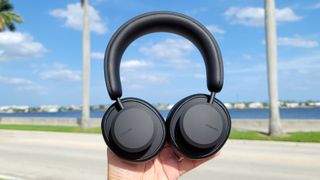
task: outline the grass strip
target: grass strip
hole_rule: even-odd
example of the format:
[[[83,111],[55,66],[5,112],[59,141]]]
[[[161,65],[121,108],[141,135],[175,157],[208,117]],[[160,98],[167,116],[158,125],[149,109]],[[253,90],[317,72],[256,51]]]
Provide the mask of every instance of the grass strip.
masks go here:
[[[244,131],[232,130],[230,135],[230,139],[256,140],[263,140],[280,141],[303,142],[320,142],[320,132],[291,132],[282,137],[271,137],[265,134],[259,132],[251,131]],[[17,130],[40,131],[62,132],[79,133],[101,133],[101,129],[99,127],[97,128],[81,129],[80,127],[72,126],[56,126],[34,125],[18,125],[4,124],[0,124],[0,129],[13,130]]]
[[[0,129],[11,130],[19,130],[38,131],[45,131],[58,132],[62,132],[81,133],[101,133],[101,129],[100,128],[96,128],[82,129],[80,127],[76,126],[55,126],[37,125],[22,125],[4,124],[0,124]]]
[[[242,131],[232,130],[230,136],[231,139],[236,139],[255,140],[262,140],[281,141],[301,142],[320,142],[320,132],[291,132],[281,137],[271,137],[265,134],[253,131]]]

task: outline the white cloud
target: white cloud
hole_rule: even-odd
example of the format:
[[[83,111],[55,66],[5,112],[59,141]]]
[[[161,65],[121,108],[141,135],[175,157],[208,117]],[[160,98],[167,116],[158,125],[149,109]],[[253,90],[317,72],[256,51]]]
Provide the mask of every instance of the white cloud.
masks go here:
[[[59,69],[63,69],[67,67],[65,64],[61,63],[54,63],[53,66],[53,68]]]
[[[81,80],[80,71],[75,71],[67,69],[60,69],[58,70],[54,70],[42,72],[40,73],[40,77],[43,79],[59,79],[68,80],[77,81]]]
[[[67,68],[66,66],[67,65],[55,63],[57,64],[52,65],[52,67],[48,68],[46,68],[50,70],[41,71],[37,72],[39,75],[41,79],[49,79],[62,80],[77,81],[81,80],[81,72],[77,70],[72,70]]]
[[[142,82],[146,82],[144,81],[155,83],[162,83],[168,80],[167,79],[167,78],[161,75],[146,74],[142,74],[138,76],[138,79],[143,80]]]
[[[206,75],[202,73],[196,73],[195,75],[194,73],[194,78],[199,79],[205,79],[206,77]]]
[[[125,69],[126,70],[135,70],[143,68],[150,67],[152,64],[149,62],[144,61],[140,60],[128,60],[121,63],[121,68]]]
[[[2,76],[0,76],[0,81],[4,83],[16,86],[16,85],[21,86],[26,86],[31,85],[34,83],[30,80],[19,78],[10,78]]]
[[[229,20],[231,24],[239,24],[247,26],[253,26],[257,27],[265,25],[264,24],[264,8],[256,7],[242,7],[244,8],[238,7],[231,7],[225,11],[224,16]],[[302,19],[302,17],[295,14],[293,10],[290,8],[283,8],[281,9],[276,9],[276,16],[277,22],[293,22],[298,21]]]
[[[278,69],[280,73],[289,71],[293,73],[301,71],[312,72],[316,72],[314,73],[319,74],[318,71],[320,68],[320,63],[319,58],[320,60],[320,54],[308,55],[310,54],[304,54],[306,55],[301,55],[296,57],[290,58],[278,58]],[[267,67],[266,63],[260,63],[250,66],[242,64],[240,65],[242,66],[231,66],[230,65],[228,69],[226,69],[226,74],[244,74],[261,73],[266,73]]]
[[[320,69],[320,65],[319,58],[320,60],[320,55],[308,55],[304,56],[301,56],[293,58],[289,58],[285,60],[280,60],[279,63],[279,70],[282,71],[290,71],[290,70],[294,72],[303,70],[306,71],[310,72],[313,71],[317,73],[319,72],[318,70]]]
[[[35,41],[31,35],[26,33],[16,32],[1,32],[0,35],[0,61],[22,60],[26,60],[35,58],[39,57],[45,53],[46,51],[45,47],[39,42]]]
[[[301,37],[279,37],[277,42],[279,46],[289,46],[294,47],[309,48],[313,48],[318,46],[319,45],[317,41],[305,39]]]
[[[103,60],[104,58],[104,53],[100,52],[92,52],[91,54],[91,58],[95,60]]]
[[[247,60],[251,60],[253,58],[252,55],[248,54],[242,54],[242,58]]]
[[[207,25],[206,27],[211,33],[216,34],[225,34],[225,30],[216,25]]]
[[[49,14],[54,17],[60,18],[65,20],[64,25],[73,29],[78,30],[82,30],[82,19],[83,13],[81,5],[78,1],[77,3],[67,5],[66,9],[55,9],[50,11]],[[107,28],[103,20],[100,16],[98,11],[90,5],[89,9],[89,13],[90,27],[91,31],[96,33],[99,34],[104,34],[107,32]]]
[[[121,80],[124,84],[127,87],[131,89],[142,89],[150,85],[160,85],[168,81],[168,75],[165,73],[160,73],[156,72],[152,69],[151,68],[153,65],[153,63],[142,60],[136,60],[132,59],[134,60],[128,60],[121,62],[121,73]]]
[[[19,90],[28,90],[35,91],[41,94],[46,94],[47,92],[47,88],[43,86],[39,85],[36,83],[30,80],[22,78],[10,77],[0,76],[0,82],[14,87],[15,88]]]
[[[316,41],[307,39],[297,36],[293,37],[278,37],[277,41],[277,45],[280,46],[294,47],[301,48],[313,48],[318,46],[320,44]],[[265,40],[262,40],[262,44],[265,44]]]
[[[121,81],[123,82],[124,86],[126,86],[131,89],[142,89],[148,86],[153,85],[161,86],[169,80],[168,78],[168,74],[152,72],[152,73],[145,71],[141,71],[140,69],[139,73],[131,71],[125,71],[121,77]]]
[[[191,42],[188,41],[184,39],[166,39],[165,41],[158,43],[157,43],[140,48],[140,50],[139,51],[151,58],[162,60],[176,67],[183,67],[185,64],[190,63],[188,56],[194,49],[194,47]]]

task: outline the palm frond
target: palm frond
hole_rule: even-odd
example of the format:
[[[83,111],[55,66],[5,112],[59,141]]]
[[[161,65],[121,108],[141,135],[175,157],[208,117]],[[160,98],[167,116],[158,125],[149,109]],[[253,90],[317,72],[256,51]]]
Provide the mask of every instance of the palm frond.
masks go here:
[[[15,29],[16,29],[14,24],[13,23],[9,25],[6,26],[8,27],[10,31],[15,31]]]
[[[11,4],[5,4],[2,6],[0,6],[0,11],[12,11],[14,8],[15,7]]]
[[[18,15],[12,12],[11,12],[14,8],[14,6],[7,0],[0,0],[0,31],[4,31],[6,28],[7,27],[10,31],[14,31],[16,29],[14,23],[22,23],[22,18]]]
[[[5,27],[5,23],[2,17],[0,15],[0,32],[4,31]]]
[[[12,8],[14,8],[12,4],[8,2],[10,1],[7,0],[0,0],[0,12],[3,11],[10,11],[14,9]]]
[[[4,21],[6,25],[8,25],[12,24],[12,20],[10,15],[7,13],[2,13],[1,16]]]
[[[9,12],[5,13],[8,14],[6,15],[10,17],[10,19],[11,19],[15,21],[15,22],[20,24],[21,23],[23,22],[22,18],[18,15],[14,13]]]

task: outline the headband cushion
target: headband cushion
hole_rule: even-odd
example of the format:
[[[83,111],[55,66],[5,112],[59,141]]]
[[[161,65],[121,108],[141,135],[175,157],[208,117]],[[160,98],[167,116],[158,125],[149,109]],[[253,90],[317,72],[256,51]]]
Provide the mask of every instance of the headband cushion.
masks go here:
[[[136,17],[130,20],[119,28],[112,37],[105,52],[104,65],[104,70],[106,83],[109,95],[112,100],[122,96],[122,91],[120,77],[120,63],[123,53],[132,41],[144,35],[155,32],[171,32],[182,36],[190,40],[200,51],[205,61],[207,80],[207,87],[210,92],[218,92],[222,89],[223,83],[223,66],[222,59],[218,45],[211,33],[202,25],[195,20],[187,16],[181,14],[170,12],[151,12]]]

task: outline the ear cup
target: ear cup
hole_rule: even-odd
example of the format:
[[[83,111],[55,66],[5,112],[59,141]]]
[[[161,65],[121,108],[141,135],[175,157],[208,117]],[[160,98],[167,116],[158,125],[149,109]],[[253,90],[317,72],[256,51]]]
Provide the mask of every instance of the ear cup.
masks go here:
[[[208,103],[210,96],[203,94],[196,94],[187,97],[178,102],[172,109],[167,116],[166,125],[169,142],[181,153],[185,156],[192,159],[199,159],[207,157],[217,152],[225,143],[229,135],[231,127],[231,119],[227,109],[217,98],[213,104]]]
[[[134,98],[126,98],[121,100],[124,107],[125,108],[120,110],[116,103],[110,106],[103,116],[101,127],[102,127],[102,133],[105,141],[109,148],[117,155],[123,159],[136,162],[145,161],[150,160],[160,152],[165,143],[166,135],[165,125],[164,120],[158,111],[150,104],[140,99]]]

